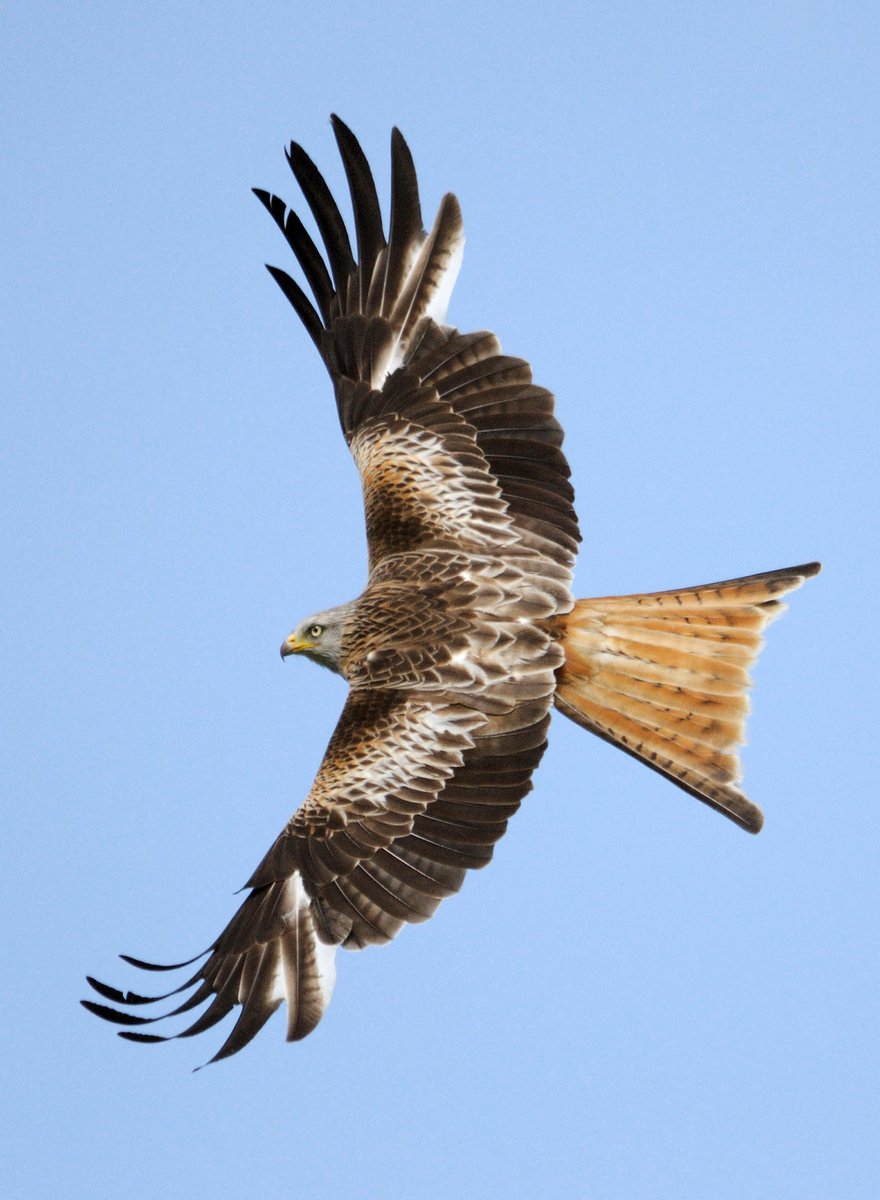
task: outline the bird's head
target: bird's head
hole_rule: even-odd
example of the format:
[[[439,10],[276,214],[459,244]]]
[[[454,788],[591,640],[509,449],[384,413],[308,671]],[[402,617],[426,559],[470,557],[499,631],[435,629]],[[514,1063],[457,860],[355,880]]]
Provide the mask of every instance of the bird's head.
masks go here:
[[[344,611],[347,606],[341,608],[315,614],[300,622],[282,644],[280,651],[282,659],[294,654],[302,654],[319,664],[341,674],[341,656],[344,621]]]

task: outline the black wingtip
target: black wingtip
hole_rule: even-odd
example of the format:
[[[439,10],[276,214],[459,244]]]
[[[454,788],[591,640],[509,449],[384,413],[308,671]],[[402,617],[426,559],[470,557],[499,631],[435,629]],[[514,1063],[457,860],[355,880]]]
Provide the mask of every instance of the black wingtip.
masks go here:
[[[348,125],[340,118],[336,115],[332,114],[330,119],[334,135],[338,145],[343,146],[353,147],[360,151],[361,147],[356,136]]]
[[[127,1003],[126,996],[123,992],[109,985],[105,984],[93,977],[86,975],[86,981],[90,987],[105,999],[118,1003]],[[137,1003],[138,999],[132,1002]]]
[[[144,995],[130,991],[123,991],[90,976],[86,976],[86,981],[100,996],[114,1003],[132,1006],[137,1006],[150,1004],[166,999],[178,993],[181,989],[174,989],[170,992],[152,996]]]
[[[114,1024],[131,1025],[141,1025],[151,1023],[151,1018],[138,1017],[133,1014],[124,1013],[104,1005],[98,1004],[90,1000],[80,1000],[81,1004],[86,1010],[104,1020]]]
[[[311,158],[301,144],[294,141],[291,141],[285,150],[285,154],[288,164],[293,172],[296,174],[297,170],[303,167],[310,167],[314,168],[314,164]]]
[[[172,971],[191,965],[196,962],[207,954],[211,947],[188,960],[173,964],[152,964],[125,954],[120,954],[119,957],[127,963],[140,969],[157,972]]]

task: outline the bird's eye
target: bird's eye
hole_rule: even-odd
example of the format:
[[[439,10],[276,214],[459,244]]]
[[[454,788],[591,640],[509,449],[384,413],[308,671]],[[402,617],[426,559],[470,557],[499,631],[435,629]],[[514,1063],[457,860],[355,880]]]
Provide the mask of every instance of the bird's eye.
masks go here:
[[[313,624],[309,630],[309,636],[316,639],[322,635],[324,631],[324,626],[320,624]]]

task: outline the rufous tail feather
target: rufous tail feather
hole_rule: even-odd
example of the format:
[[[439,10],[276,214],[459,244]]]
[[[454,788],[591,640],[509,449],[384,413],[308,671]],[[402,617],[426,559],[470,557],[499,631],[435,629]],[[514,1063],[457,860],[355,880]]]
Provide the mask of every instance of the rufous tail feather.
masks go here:
[[[576,601],[573,610],[562,619],[565,661],[558,674],[555,705],[575,722],[627,752],[752,833],[759,832],[764,815],[737,786],[741,776],[738,748],[744,743],[750,681],[748,671],[761,652],[763,629],[786,609],[780,598],[820,571],[816,562],[686,589]]]

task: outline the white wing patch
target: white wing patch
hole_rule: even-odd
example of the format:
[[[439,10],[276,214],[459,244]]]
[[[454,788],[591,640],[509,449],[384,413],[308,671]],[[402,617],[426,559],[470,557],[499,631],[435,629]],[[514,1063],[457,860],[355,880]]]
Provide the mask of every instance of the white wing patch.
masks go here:
[[[425,315],[440,325],[445,324],[449,303],[463,260],[465,239],[462,233],[452,245],[449,251],[448,261],[441,272],[436,284],[434,293],[428,305]]]
[[[442,202],[433,226],[406,274],[390,315],[391,322],[395,329],[395,336],[390,355],[377,368],[371,381],[374,387],[380,388],[386,378],[403,364],[412,335],[425,318],[444,325],[450,299],[462,264],[465,239],[462,217],[457,199],[448,194]]]
[[[313,945],[307,949],[314,952],[315,982],[319,988],[323,1010],[329,1003],[334,989],[336,974],[335,958],[337,947],[321,941],[316,932],[309,911],[310,900],[303,884],[299,871],[295,871],[287,882],[285,889],[285,900],[289,906],[283,915],[286,923],[292,930],[305,917],[306,936],[311,938]],[[271,999],[277,1003],[285,1002],[290,1010],[297,1006],[303,981],[284,969],[283,960],[276,970]]]

